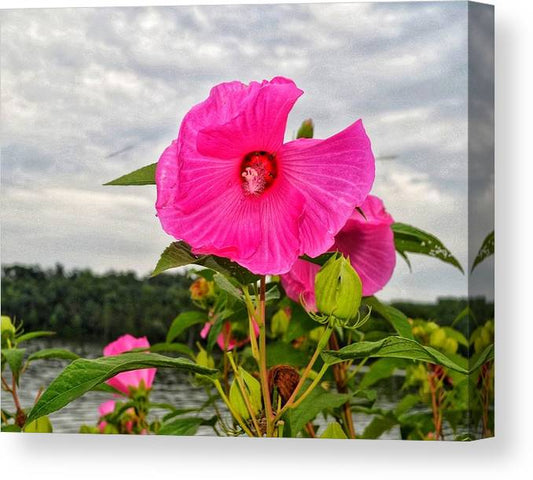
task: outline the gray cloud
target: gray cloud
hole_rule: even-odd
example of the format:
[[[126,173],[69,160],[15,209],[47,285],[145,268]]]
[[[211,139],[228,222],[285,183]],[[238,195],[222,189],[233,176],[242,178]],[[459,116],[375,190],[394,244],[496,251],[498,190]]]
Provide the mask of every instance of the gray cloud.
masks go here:
[[[374,192],[382,196],[395,219],[424,228],[439,236],[465,264],[467,260],[467,30],[466,3],[281,5],[17,10],[2,12],[2,261],[50,264],[59,261],[71,266],[90,266],[98,270],[131,268],[146,274],[170,239],[161,231],[154,212],[155,192],[152,187],[101,187],[102,183],[154,161],[176,135],[182,116],[196,103],[203,100],[215,83],[237,79],[245,82],[282,75],[292,78],[306,92],[289,116],[288,140],[304,118],[314,118],[317,137],[327,137],[362,117],[377,155],[396,155],[394,160],[379,162]],[[396,276],[382,294],[384,298],[432,299],[439,295],[466,293],[466,279],[453,269],[432,259],[414,258],[414,275],[398,261]]]

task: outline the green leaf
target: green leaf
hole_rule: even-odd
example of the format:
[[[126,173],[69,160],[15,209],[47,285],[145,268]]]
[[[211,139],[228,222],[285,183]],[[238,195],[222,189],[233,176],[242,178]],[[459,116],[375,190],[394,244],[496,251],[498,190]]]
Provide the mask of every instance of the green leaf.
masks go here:
[[[26,433],[52,433],[53,429],[52,424],[50,420],[47,416],[43,416],[25,425],[23,431]]]
[[[321,433],[320,438],[335,439],[346,439],[348,438],[343,430],[341,426],[338,422],[334,422],[329,424],[322,434]]]
[[[399,310],[389,305],[382,304],[376,297],[372,296],[370,297],[364,297],[363,302],[367,306],[371,307],[373,311],[378,313],[389,322],[399,335],[405,338],[414,339],[411,326],[408,321],[407,317]]]
[[[473,357],[472,360],[474,360],[473,364],[470,368],[470,372],[473,372],[479,368],[484,364],[489,361],[494,360],[494,345],[489,345],[477,356]]]
[[[404,414],[416,405],[420,403],[421,399],[420,395],[413,394],[409,394],[405,396],[398,402],[394,411],[395,415],[398,417]]]
[[[227,293],[231,296],[239,301],[244,303],[243,295],[242,291],[238,288],[225,276],[219,273],[216,273],[213,278],[214,282],[219,288]]]
[[[194,359],[194,354],[193,350],[186,345],[186,344],[174,342],[175,343],[158,343],[151,346],[148,351],[155,353],[170,352],[179,353],[187,356]]]
[[[184,331],[192,326],[196,324],[205,323],[208,321],[207,316],[205,312],[197,311],[188,311],[180,314],[174,319],[168,331],[166,338],[166,342],[167,344],[171,343]]]
[[[165,249],[158,262],[151,276],[154,277],[169,269],[175,268],[192,264],[200,265],[236,279],[239,283],[245,285],[256,281],[260,278],[250,272],[236,263],[224,258],[219,257],[212,255],[197,256],[192,253],[191,247],[184,242],[173,242],[170,246]]]
[[[20,372],[22,368],[26,349],[10,348],[12,349],[2,349],[2,357],[4,357],[8,364],[15,379],[17,384],[19,379]]]
[[[381,358],[373,363],[363,377],[359,384],[359,388],[364,389],[368,388],[379,381],[390,377],[396,369],[404,367],[406,364],[406,360],[393,358]]]
[[[382,416],[375,416],[365,429],[362,436],[363,439],[375,439],[380,437],[384,433],[392,428],[399,423],[398,421],[392,412],[390,412]]]
[[[124,186],[131,185],[155,185],[155,175],[157,163],[153,163],[136,170],[104,184],[105,186],[114,185]]]
[[[315,418],[320,412],[338,408],[349,400],[350,394],[340,394],[327,392],[320,387],[316,387],[302,402],[297,408],[291,409],[286,413],[290,426],[291,435],[295,437],[300,430],[302,430],[307,423]],[[306,387],[304,385],[304,392]]]
[[[441,260],[454,266],[464,273],[464,270],[458,261],[442,243],[438,238],[426,232],[409,225],[401,223],[394,223],[392,226],[396,250],[405,258],[407,252],[411,253],[424,254]]]
[[[75,360],[79,358],[78,355],[70,351],[65,349],[55,348],[46,349],[40,350],[32,354],[28,358],[28,362],[45,359],[52,359]]]
[[[321,355],[325,362],[331,365],[347,360],[377,357],[400,358],[415,360],[441,365],[464,374],[468,374],[468,371],[456,363],[447,356],[435,349],[424,346],[413,340],[400,337],[392,336],[376,342],[369,342],[363,341],[346,346],[337,351],[324,351]]]
[[[18,344],[22,342],[41,337],[46,336],[50,336],[55,335],[55,332],[49,331],[36,331],[32,332],[29,332],[16,337],[16,343]]]
[[[66,367],[41,396],[29,415],[26,422],[30,422],[42,416],[57,411],[90,390],[121,372],[154,367],[160,368],[164,367],[193,372],[209,376],[215,375],[218,371],[198,366],[186,358],[172,358],[153,353],[125,353],[120,355],[103,357],[92,360],[80,359],[74,361]]]
[[[320,255],[316,257],[310,257],[306,255],[299,257],[301,259],[317,265],[323,266],[336,252],[327,252],[325,253]]]
[[[291,303],[291,316],[287,331],[283,338],[287,342],[291,342],[297,338],[301,337],[317,327],[316,323],[299,304]]]
[[[484,240],[480,249],[475,259],[471,268],[471,274],[477,266],[484,260],[494,254],[494,243],[495,238],[494,235],[494,231],[493,231],[487,235],[487,236]]]
[[[163,424],[159,430],[158,435],[190,436],[195,435],[199,427],[205,421],[201,418],[180,418],[167,423]]]

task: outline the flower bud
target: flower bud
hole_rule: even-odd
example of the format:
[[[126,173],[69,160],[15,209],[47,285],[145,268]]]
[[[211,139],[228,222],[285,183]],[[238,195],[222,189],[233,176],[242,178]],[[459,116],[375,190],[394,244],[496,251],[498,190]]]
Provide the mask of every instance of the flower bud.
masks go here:
[[[358,316],[362,295],[362,283],[357,273],[351,265],[348,259],[341,254],[337,253],[329,259],[316,275],[315,284],[316,305],[319,311],[324,314],[329,315],[342,320],[352,320]]]
[[[314,125],[312,119],[307,119],[302,122],[302,123],[297,133],[297,138],[313,138],[314,130]]]
[[[200,277],[192,283],[189,289],[192,300],[199,301],[206,299],[212,296],[214,292],[213,282],[211,282],[202,277]]]
[[[2,347],[7,347],[7,340],[13,342],[15,338],[16,329],[11,320],[8,316],[1,316],[1,339]]]

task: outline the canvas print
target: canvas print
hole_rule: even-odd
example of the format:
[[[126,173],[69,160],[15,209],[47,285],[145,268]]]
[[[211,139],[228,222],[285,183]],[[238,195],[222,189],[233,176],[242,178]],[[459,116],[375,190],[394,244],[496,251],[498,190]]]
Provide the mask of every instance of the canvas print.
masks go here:
[[[1,254],[1,428],[2,432],[146,435],[452,441],[475,440],[494,436],[494,282],[493,7],[469,2],[362,3],[39,9],[1,10],[2,173]]]

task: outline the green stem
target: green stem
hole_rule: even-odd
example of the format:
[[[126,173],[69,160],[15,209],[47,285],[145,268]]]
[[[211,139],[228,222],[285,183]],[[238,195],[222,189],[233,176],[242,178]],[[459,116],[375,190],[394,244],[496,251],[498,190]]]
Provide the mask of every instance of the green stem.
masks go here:
[[[306,380],[313,366],[321,352],[327,344],[330,337],[334,329],[328,324],[325,330],[318,343],[314,353],[311,359],[307,365],[295,389],[288,400],[283,407],[276,416],[275,420],[279,419],[288,408],[292,408],[296,397]]]
[[[300,397],[293,403],[292,408],[298,407],[303,401],[314,389],[319,383],[329,367],[329,364],[324,364],[319,372],[313,381]]]
[[[260,277],[259,313],[260,321],[259,326],[260,330],[259,339],[259,360],[260,377],[264,403],[265,407],[265,414],[267,425],[267,436],[270,437],[273,435],[273,425],[274,417],[272,409],[270,394],[268,383],[268,375],[266,363],[266,322],[265,299],[266,284],[265,283],[265,276]]]
[[[226,353],[234,373],[235,378],[237,382],[243,398],[245,404],[250,414],[257,436],[261,436],[261,431],[256,417],[245,385],[240,375],[237,367],[234,361],[233,356],[231,352]]]
[[[232,415],[237,421],[243,430],[248,436],[252,437],[254,436],[241,417],[237,411],[233,408],[222,387],[218,379],[213,382],[222,399],[230,411]]]

